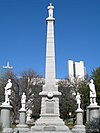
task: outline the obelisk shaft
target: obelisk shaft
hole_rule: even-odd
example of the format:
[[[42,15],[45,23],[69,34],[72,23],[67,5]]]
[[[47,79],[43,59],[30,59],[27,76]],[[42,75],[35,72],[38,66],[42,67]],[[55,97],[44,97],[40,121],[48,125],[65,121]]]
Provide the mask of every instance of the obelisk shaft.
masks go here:
[[[54,40],[54,21],[47,21],[47,42],[46,47],[47,45],[46,50],[46,70],[45,81],[46,83],[44,84],[50,84],[55,85],[55,77],[56,79],[55,72],[55,55]]]
[[[55,80],[56,82],[55,78],[56,79],[55,64],[55,54],[54,39],[54,23],[55,19],[53,17],[53,13],[54,12],[50,12],[50,10],[53,11],[54,6],[53,8],[53,6],[49,6],[50,9],[47,10],[49,10],[49,16],[46,20],[47,22],[47,33],[46,48],[46,65],[45,80],[45,85],[54,85],[54,87],[56,83]]]

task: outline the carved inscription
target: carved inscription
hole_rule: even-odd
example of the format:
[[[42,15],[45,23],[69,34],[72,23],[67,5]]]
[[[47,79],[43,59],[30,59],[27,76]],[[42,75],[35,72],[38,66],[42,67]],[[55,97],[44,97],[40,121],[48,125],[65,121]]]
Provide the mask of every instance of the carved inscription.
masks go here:
[[[54,113],[54,102],[52,102],[46,101],[46,113],[52,113],[50,114]]]

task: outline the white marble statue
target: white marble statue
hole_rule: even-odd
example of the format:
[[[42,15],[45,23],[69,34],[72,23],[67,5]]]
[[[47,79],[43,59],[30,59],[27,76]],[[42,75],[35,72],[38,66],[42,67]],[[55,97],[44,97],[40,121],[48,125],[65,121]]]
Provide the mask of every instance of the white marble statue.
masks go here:
[[[53,7],[51,2],[49,6],[48,7],[48,11],[50,19],[51,18],[53,18],[53,13],[54,5]]]
[[[27,113],[27,121],[30,121],[31,119],[32,110],[30,109],[28,109],[26,113]]]
[[[89,84],[90,92],[90,104],[92,105],[94,105],[92,104],[97,105],[96,100],[96,92],[94,83],[93,79],[91,79]]]
[[[11,88],[12,86],[11,79],[8,79],[8,82],[5,87],[5,102],[2,104],[9,104],[10,106],[10,101],[9,97],[11,94]]]
[[[81,98],[79,92],[77,92],[76,99],[78,105],[78,109],[82,109],[80,107],[81,102]]]
[[[20,108],[25,110],[26,100],[26,96],[24,91],[21,98],[21,102],[22,108]]]

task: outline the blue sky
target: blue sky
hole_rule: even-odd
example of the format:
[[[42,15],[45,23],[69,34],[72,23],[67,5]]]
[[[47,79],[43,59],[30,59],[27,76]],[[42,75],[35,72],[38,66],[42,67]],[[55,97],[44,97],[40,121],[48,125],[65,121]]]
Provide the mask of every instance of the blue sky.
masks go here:
[[[45,63],[46,31],[46,19],[48,16],[47,7],[51,1],[55,7],[54,11],[55,21],[55,36],[56,58],[56,72],[57,78],[64,78],[68,76],[67,61],[70,59],[77,61],[83,60],[85,63],[86,70],[88,74],[91,74],[91,71],[99,66],[100,66],[100,0],[0,0],[0,69],[4,64],[5,66],[8,60],[14,68],[15,73],[19,75],[23,71],[31,68],[41,75],[45,76]]]

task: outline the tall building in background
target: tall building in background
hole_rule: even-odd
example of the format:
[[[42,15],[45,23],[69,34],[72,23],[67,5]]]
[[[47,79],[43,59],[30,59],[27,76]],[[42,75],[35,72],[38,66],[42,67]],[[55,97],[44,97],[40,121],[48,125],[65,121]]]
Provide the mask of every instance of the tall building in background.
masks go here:
[[[72,80],[73,78],[77,78],[85,80],[84,79],[86,74],[86,70],[84,66],[84,62],[83,61],[77,62],[72,61],[74,60],[68,60],[68,79]]]

